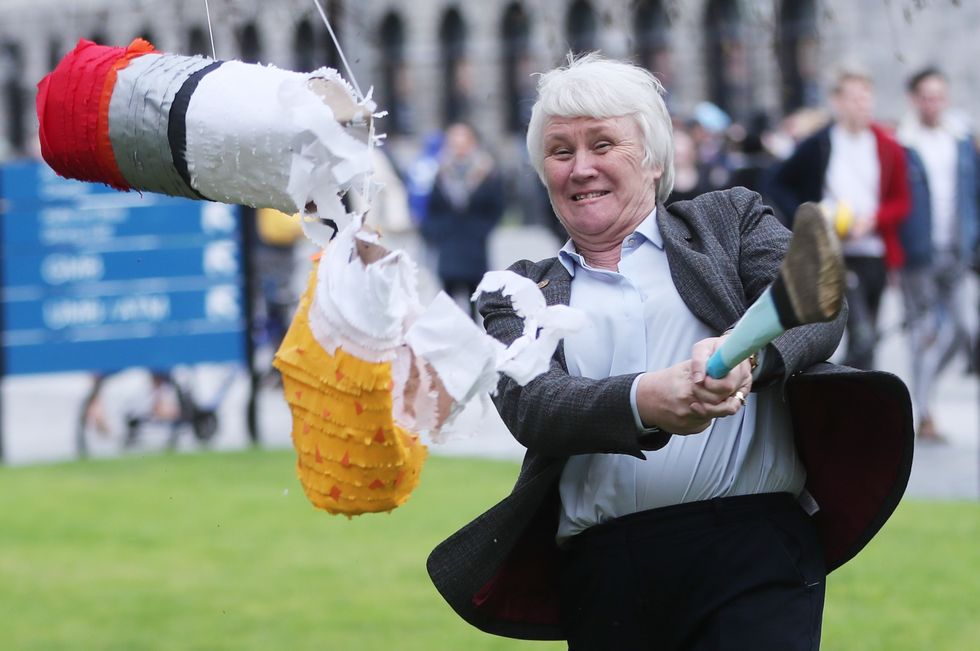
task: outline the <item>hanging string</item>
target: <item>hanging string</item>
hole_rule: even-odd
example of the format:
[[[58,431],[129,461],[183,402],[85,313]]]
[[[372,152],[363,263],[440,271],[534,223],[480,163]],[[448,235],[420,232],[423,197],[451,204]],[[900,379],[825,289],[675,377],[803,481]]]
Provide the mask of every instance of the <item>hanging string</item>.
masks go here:
[[[329,19],[319,0],[312,0],[316,7],[332,40],[346,72],[350,82],[361,101],[367,99],[360,88],[352,71],[339,41],[333,29]],[[371,186],[372,174],[367,174],[364,179],[361,191],[366,208],[358,213],[358,220],[362,219],[370,208],[372,197]],[[373,155],[376,137],[374,120],[370,119],[368,126],[369,130],[367,142],[368,154]]]
[[[359,99],[363,100],[365,97],[361,91],[346,58],[343,50],[326,14],[318,0],[313,1],[329,33],[339,55],[351,83],[357,93]]]
[[[210,13],[208,0],[204,0],[205,2],[207,20],[212,51],[212,58],[217,60],[214,38],[211,17]]]

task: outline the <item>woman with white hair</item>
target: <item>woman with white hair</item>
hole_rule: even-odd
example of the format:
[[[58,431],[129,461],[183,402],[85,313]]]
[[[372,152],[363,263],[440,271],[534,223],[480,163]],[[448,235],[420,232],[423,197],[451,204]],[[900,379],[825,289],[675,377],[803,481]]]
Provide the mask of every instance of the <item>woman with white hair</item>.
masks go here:
[[[588,326],[564,339],[547,372],[523,386],[504,378],[494,400],[505,424],[528,451],[513,493],[439,546],[429,558],[428,569],[437,588],[463,618],[489,633],[532,639],[567,639],[570,649],[813,649],[818,646],[826,571],[848,559],[874,532],[898,501],[890,487],[908,469],[888,467],[884,489],[867,503],[866,522],[834,539],[828,554],[801,502],[811,504],[795,436],[834,439],[821,426],[805,428],[808,410],[828,411],[826,401],[861,391],[861,383],[822,382],[797,393],[786,379],[831,356],[841,338],[845,314],[829,323],[791,329],[719,380],[706,376],[705,363],[732,325],[775,278],[790,236],[756,194],[739,187],[664,206],[673,182],[671,123],[657,79],[643,68],[589,54],[541,76],[527,136],[530,159],[548,191],[554,211],[571,237],[553,259],[517,262],[511,269],[537,283],[549,304],[566,303],[585,312]],[[521,334],[524,324],[507,299],[498,294],[483,298],[479,306],[489,333],[507,344]],[[811,373],[830,373],[826,364]]]

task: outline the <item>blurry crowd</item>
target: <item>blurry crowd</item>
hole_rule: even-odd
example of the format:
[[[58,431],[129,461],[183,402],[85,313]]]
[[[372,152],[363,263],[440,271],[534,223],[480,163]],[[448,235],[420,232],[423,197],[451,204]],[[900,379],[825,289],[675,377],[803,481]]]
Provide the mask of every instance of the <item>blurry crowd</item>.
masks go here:
[[[940,69],[927,68],[907,79],[908,108],[897,124],[875,120],[875,80],[859,69],[841,70],[830,93],[828,106],[801,108],[777,121],[762,112],[738,122],[717,106],[705,101],[674,121],[675,185],[667,204],[739,185],[759,192],[786,226],[792,229],[794,212],[802,202],[820,202],[841,238],[847,269],[848,323],[842,363],[859,368],[874,368],[881,334],[878,317],[882,296],[888,285],[900,290],[904,306],[902,327],[906,331],[911,363],[910,385],[921,440],[942,442],[931,408],[938,375],[957,358],[972,372],[977,372],[977,336],[965,311],[978,309],[964,294],[966,277],[978,268],[978,147],[968,121],[949,105],[949,81]],[[487,249],[489,235],[507,213],[526,224],[548,226],[561,242],[566,236],[529,164],[507,174],[473,125],[457,122],[422,140],[415,157],[397,166],[385,152],[378,152],[386,189],[368,217],[368,223],[382,232],[393,247],[404,248],[433,272],[444,289],[472,314],[471,294],[489,267]]]

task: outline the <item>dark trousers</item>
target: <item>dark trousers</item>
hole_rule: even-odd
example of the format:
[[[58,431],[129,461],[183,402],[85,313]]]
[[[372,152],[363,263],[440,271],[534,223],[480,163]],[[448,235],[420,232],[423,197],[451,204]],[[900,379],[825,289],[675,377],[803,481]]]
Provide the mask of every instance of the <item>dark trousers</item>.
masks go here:
[[[561,580],[561,616],[570,651],[698,651],[747,650],[812,651],[819,648],[826,575],[822,551],[811,521],[791,495],[783,493],[724,498],[666,507],[633,514],[591,528],[573,538],[563,557]]]
[[[874,364],[874,354],[878,339],[877,324],[880,305],[887,280],[887,270],[883,257],[846,256],[845,261],[847,271],[845,295],[848,303],[848,320],[846,325],[847,339],[847,347],[844,364],[859,369],[872,369]]]

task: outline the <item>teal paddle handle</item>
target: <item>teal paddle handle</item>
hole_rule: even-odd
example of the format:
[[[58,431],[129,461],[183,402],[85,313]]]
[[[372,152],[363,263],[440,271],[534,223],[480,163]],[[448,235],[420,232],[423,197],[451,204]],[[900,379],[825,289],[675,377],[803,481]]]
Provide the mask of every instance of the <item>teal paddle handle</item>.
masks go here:
[[[723,343],[714,352],[707,362],[706,371],[710,377],[718,379],[725,377],[733,368],[766,345],[785,331],[779,319],[771,293],[771,289],[767,289],[745,313],[731,331]]]

